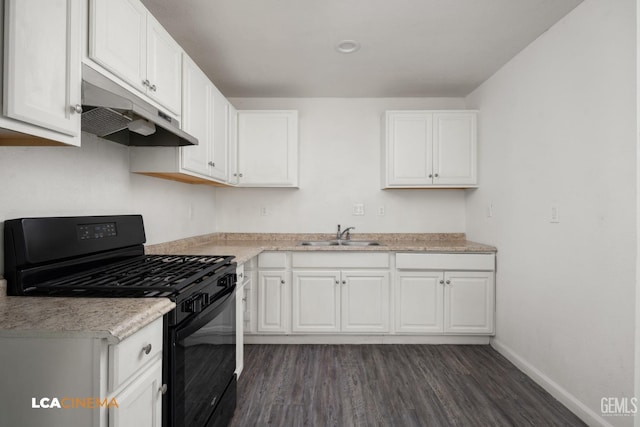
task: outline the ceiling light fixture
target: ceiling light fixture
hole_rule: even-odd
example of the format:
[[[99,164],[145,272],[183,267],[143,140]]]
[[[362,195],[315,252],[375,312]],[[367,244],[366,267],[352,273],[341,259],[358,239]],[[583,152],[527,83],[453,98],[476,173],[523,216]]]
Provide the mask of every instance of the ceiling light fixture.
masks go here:
[[[353,53],[360,49],[360,43],[354,40],[341,40],[336,46],[336,50],[341,53],[346,54]]]

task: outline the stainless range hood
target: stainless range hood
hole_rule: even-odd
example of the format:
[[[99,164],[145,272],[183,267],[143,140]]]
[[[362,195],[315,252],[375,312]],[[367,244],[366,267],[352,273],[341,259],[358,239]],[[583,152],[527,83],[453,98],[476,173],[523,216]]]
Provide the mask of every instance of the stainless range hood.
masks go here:
[[[180,129],[178,121],[86,65],[82,66],[82,131],[122,144],[130,146],[181,146],[198,145],[198,140]]]

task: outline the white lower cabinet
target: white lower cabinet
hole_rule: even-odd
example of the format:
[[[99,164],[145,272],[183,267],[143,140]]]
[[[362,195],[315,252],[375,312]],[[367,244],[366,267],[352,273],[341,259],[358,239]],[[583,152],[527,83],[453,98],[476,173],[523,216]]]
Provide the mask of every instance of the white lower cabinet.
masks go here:
[[[383,333],[389,331],[389,308],[390,294],[389,273],[381,271],[351,271],[342,273],[342,320],[342,332],[372,333]]]
[[[443,286],[439,283],[445,278],[442,272],[398,272],[396,283],[396,331],[403,333],[438,333],[443,331],[444,310],[443,301]]]
[[[443,336],[451,340],[467,337],[471,341],[494,334],[495,280],[495,253],[463,253],[457,254],[413,252],[401,253],[382,252],[295,251],[291,252],[265,252],[259,256],[257,270],[257,306],[249,306],[250,317],[257,315],[257,328],[249,331],[250,335],[282,335],[317,336],[306,340],[311,342],[321,336],[360,336],[370,340],[372,336],[385,337],[396,336],[395,342],[416,342],[402,335]]]
[[[398,253],[396,257],[396,282],[395,297],[396,305],[395,328],[398,333],[443,333],[449,335],[492,335],[494,330],[495,292],[495,254],[438,254]]]
[[[289,307],[290,303],[289,288],[286,271],[281,270],[275,271],[259,271],[258,276],[258,332],[280,333],[284,333],[288,332],[289,326]]]
[[[293,271],[292,276],[293,285],[292,290],[292,332],[296,333],[300,332],[305,333],[315,332],[328,333],[341,331],[340,323],[341,307],[341,275],[339,271]]]
[[[153,364],[143,371],[141,375],[115,397],[118,403],[118,407],[113,407],[109,408],[109,427],[127,427],[131,426],[142,427],[160,427],[162,423],[162,416],[161,405],[162,395],[160,391],[162,387],[162,362],[159,358]]]
[[[387,332],[389,328],[389,273],[384,271],[301,271],[294,270],[292,274],[293,279],[292,296],[292,333],[315,333],[349,332],[366,333]]]
[[[445,272],[444,277],[444,332],[454,334],[491,334],[494,330],[494,272]]]
[[[0,337],[0,377],[4,383],[12,386],[0,388],[0,426],[13,426],[118,427],[161,427],[162,419],[162,318],[160,318],[117,344],[108,344],[106,339],[81,337]],[[43,404],[50,406],[55,397],[62,408],[46,408]]]

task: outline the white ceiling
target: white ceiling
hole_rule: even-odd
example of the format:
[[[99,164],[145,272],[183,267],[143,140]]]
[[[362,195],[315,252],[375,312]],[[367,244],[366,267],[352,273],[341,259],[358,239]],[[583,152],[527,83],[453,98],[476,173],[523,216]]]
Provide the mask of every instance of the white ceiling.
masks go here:
[[[179,0],[142,0],[148,8],[227,97],[403,97],[466,96],[526,46],[579,4],[583,0]],[[361,50],[349,55],[338,53],[334,46],[342,39],[354,39],[361,43]]]

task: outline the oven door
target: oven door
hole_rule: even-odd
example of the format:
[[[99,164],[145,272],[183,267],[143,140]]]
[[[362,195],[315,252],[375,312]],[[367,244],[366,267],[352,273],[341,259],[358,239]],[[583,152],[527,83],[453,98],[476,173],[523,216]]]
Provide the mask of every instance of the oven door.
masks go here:
[[[235,345],[236,337],[235,288],[231,288],[230,293],[214,302],[193,318],[169,330],[169,341],[171,345],[168,376],[172,379],[169,382],[169,426],[176,427],[180,426],[199,427],[217,425],[227,425],[235,409],[236,397],[235,370],[236,366]]]

